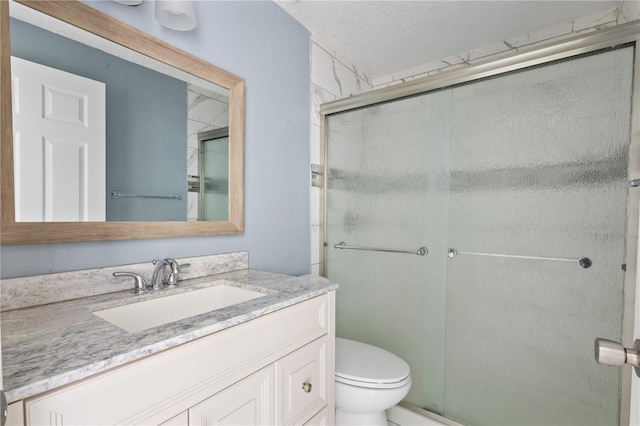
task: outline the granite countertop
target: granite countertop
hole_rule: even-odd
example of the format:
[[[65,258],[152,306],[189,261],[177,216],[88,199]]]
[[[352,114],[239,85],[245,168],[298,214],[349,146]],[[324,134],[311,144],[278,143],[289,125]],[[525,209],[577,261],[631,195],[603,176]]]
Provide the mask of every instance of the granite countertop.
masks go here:
[[[308,275],[297,277],[253,270],[241,270],[181,281],[179,287],[141,295],[135,295],[126,291],[10,311],[1,313],[2,367],[4,375],[4,388],[9,402],[26,398],[166,349],[227,328],[336,289],[336,285],[319,276]],[[211,286],[213,280],[222,280],[226,283],[264,292],[265,296],[228,307],[149,329],[133,333],[125,331],[94,315],[92,311],[145,299]]]

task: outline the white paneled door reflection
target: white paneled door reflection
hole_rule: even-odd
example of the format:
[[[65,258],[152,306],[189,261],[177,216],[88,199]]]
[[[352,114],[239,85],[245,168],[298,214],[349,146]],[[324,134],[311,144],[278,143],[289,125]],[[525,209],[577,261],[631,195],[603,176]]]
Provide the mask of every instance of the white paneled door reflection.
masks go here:
[[[14,152],[14,173],[16,221],[30,222],[55,221],[105,221],[106,107],[105,84],[100,82],[21,59],[11,57],[12,75]]]

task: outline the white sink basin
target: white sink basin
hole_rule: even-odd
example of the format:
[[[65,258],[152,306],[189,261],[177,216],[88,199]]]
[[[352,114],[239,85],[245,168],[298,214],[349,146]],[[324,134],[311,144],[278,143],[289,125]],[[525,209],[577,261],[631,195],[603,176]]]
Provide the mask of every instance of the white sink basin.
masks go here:
[[[222,308],[264,296],[264,293],[224,284],[156,298],[148,300],[96,311],[92,313],[128,332],[137,332]]]

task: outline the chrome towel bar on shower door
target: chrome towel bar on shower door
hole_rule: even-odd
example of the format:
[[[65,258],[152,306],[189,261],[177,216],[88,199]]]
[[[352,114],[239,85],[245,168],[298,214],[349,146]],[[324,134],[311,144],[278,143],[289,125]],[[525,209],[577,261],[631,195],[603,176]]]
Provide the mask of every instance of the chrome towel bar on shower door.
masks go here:
[[[182,196],[177,194],[175,195],[154,195],[136,194],[132,194],[124,193],[117,191],[112,191],[111,195],[113,199],[114,198],[146,198],[161,199],[178,200],[182,200]]]
[[[459,251],[451,247],[448,251],[448,255],[451,259],[459,255],[464,255],[481,256],[505,258],[509,258],[533,260],[539,260],[563,262],[574,263],[584,269],[590,268],[592,265],[592,261],[587,257],[583,257],[578,259],[572,258],[543,257],[539,256],[510,255],[506,254],[481,253],[477,252],[469,252]]]
[[[428,249],[424,246],[415,251],[409,250],[400,250],[379,248],[367,247],[352,246],[348,246],[344,241],[342,241],[334,245],[334,249],[338,249],[361,250],[366,251],[387,252],[392,253],[413,254],[423,256],[428,254]]]

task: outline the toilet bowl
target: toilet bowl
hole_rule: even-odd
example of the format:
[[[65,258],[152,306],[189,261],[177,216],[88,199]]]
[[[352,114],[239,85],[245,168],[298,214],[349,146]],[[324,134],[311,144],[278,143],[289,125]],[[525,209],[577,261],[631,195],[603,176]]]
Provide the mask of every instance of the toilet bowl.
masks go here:
[[[411,386],[410,370],[407,363],[395,355],[381,348],[356,341],[340,338],[336,338],[336,375],[335,379],[336,425],[354,425],[387,426],[385,410],[397,404],[406,396]]]

